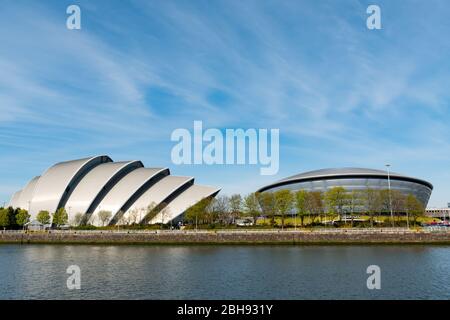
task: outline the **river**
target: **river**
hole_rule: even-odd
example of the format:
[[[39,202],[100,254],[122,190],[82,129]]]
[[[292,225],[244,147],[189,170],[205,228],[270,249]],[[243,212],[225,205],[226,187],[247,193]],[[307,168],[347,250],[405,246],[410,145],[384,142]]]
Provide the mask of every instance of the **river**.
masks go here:
[[[450,246],[393,245],[379,246],[217,246],[121,245],[117,246],[95,245],[7,245],[0,245],[0,299],[450,299]],[[369,265],[380,266],[380,289],[369,290],[366,283],[369,276],[366,271]],[[69,290],[66,283],[69,276],[66,269],[72,265],[80,266],[80,289]]]

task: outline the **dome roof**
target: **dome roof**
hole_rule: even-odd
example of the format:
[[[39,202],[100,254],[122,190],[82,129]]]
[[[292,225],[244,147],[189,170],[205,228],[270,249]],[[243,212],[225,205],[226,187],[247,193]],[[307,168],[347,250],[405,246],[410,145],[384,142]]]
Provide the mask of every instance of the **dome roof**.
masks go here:
[[[376,177],[381,178],[385,177],[387,180],[388,174],[386,170],[382,170],[362,168],[345,167],[347,168],[329,168],[310,171],[291,176],[280,180],[264,187],[259,190],[261,192],[276,187],[289,184],[295,182],[318,180],[326,178],[359,178],[357,177],[365,178]],[[397,180],[402,180],[419,183],[433,189],[432,184],[424,180],[406,176],[395,172],[389,172],[390,178]]]

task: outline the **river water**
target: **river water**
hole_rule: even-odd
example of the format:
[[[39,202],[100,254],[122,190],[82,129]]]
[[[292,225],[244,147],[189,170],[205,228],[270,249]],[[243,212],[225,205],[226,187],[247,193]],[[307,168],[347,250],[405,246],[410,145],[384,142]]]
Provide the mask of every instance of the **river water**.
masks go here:
[[[151,246],[49,245],[0,245],[0,299],[450,299],[450,246],[422,246],[418,245],[384,246],[169,246]],[[380,289],[368,290],[367,285],[367,268],[370,264],[380,266]],[[80,290],[67,289],[67,280],[70,275],[66,271],[71,264],[80,267]]]

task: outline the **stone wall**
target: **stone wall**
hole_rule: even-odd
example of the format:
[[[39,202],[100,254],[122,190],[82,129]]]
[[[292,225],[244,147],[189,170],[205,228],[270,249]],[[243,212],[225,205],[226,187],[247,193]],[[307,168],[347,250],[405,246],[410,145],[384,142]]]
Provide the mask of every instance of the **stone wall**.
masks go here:
[[[450,244],[450,232],[422,232],[418,231],[398,232],[387,231],[369,232],[352,230],[352,232],[339,231],[333,232],[303,232],[284,231],[277,232],[269,231],[247,232],[243,231],[237,232],[186,232],[182,231],[174,232],[112,232],[108,231],[100,232],[57,232],[53,231],[47,232],[0,232],[0,243],[69,243],[92,244],[329,244],[346,243],[350,244],[385,243],[441,243]]]

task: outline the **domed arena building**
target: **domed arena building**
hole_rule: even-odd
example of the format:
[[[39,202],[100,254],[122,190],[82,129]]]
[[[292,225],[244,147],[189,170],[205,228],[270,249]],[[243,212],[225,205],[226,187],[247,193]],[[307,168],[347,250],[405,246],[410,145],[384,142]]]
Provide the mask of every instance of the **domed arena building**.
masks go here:
[[[36,219],[37,214],[44,210],[53,213],[62,207],[67,211],[69,224],[75,225],[75,215],[83,214],[82,222],[96,226],[122,224],[133,216],[134,222],[150,224],[176,222],[180,220],[183,214],[189,207],[206,198],[213,197],[221,190],[217,188],[194,184],[194,177],[172,176],[168,168],[146,168],[141,161],[123,161],[115,162],[108,156],[103,155],[57,163],[48,169],[40,176],[33,178],[24,188],[13,195],[10,201],[9,206],[28,210],[32,220]],[[102,210],[111,212],[111,218],[106,221],[101,221],[99,214]],[[148,209],[150,205],[154,209],[150,217]]]
[[[306,172],[289,177],[263,187],[258,190],[258,192],[272,192],[283,189],[287,189],[295,191],[303,189],[309,191],[320,191],[325,192],[329,189],[335,187],[343,187],[349,192],[356,190],[363,190],[368,189],[379,190],[388,189],[390,179],[390,189],[399,191],[406,195],[411,194],[415,196],[422,204],[425,208],[431,195],[433,188],[432,184],[424,180],[403,175],[396,173],[379,170],[362,168],[339,168],[335,169],[324,169]]]

